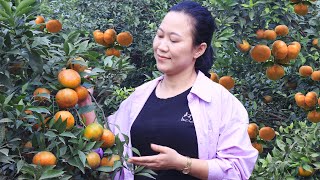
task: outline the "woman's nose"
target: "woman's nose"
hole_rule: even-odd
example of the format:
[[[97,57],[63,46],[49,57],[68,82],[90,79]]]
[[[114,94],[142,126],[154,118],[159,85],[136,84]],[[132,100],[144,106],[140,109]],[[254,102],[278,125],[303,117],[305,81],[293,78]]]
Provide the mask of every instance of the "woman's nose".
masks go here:
[[[168,51],[169,47],[168,49],[168,42],[167,41],[163,39],[164,40],[159,40],[159,42],[158,49],[162,51]]]

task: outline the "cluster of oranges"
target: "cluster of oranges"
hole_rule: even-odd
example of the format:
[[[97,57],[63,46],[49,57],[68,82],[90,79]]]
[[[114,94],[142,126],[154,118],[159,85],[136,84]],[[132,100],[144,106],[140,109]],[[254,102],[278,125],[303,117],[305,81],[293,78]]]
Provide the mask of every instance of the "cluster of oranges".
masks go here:
[[[297,105],[302,108],[308,111],[307,119],[312,122],[315,123],[316,123],[320,122],[320,111],[319,113],[316,109],[317,103],[319,107],[320,105],[320,98],[318,98],[318,94],[312,90],[305,95],[303,93],[299,92],[295,94],[295,100]]]
[[[299,74],[303,77],[312,77],[310,78],[314,81],[320,81],[320,70],[318,70],[314,71],[312,67],[307,65],[303,65],[305,66],[301,66],[299,69]]]
[[[252,49],[250,45],[247,41],[243,40],[243,43],[237,45],[241,51],[245,52],[250,50],[250,55],[253,60],[257,62],[266,62],[273,55],[274,62],[272,66],[267,67],[266,71],[266,75],[269,79],[273,80],[277,80],[281,78],[285,75],[285,71],[282,65],[287,64],[292,60],[297,58],[301,50],[301,46],[299,42],[292,42],[288,44],[281,40],[276,40],[278,36],[286,36],[289,32],[289,28],[285,25],[279,25],[272,29],[265,30],[261,29],[257,30],[256,34],[256,38],[259,39],[271,40],[274,41],[272,45],[272,51],[267,45],[263,44],[257,44]]]
[[[298,0],[290,0],[293,4],[294,2],[294,12],[299,15],[303,16],[307,14],[309,10],[308,11],[309,7],[308,9],[308,3],[306,1]],[[312,0],[310,1],[314,2],[317,0]]]
[[[233,88],[235,84],[235,82],[233,78],[231,77],[233,76],[224,76],[220,78],[219,77],[217,74],[217,73],[212,72],[210,73],[211,75],[210,79],[215,82],[220,84],[225,87],[225,88],[229,90]]]
[[[263,151],[263,146],[262,144],[257,142],[257,138],[259,134],[260,139],[267,141],[271,141],[276,136],[275,131],[273,128],[269,127],[262,127],[260,130],[259,127],[256,123],[250,123],[247,130],[253,147],[256,148],[261,154]]]
[[[35,20],[35,24],[40,24],[41,26],[40,25],[40,30],[43,30],[45,26],[46,27],[47,31],[51,33],[57,33],[61,31],[62,29],[62,25],[60,21],[56,19],[52,19],[46,22],[45,21],[44,17],[42,16],[37,16]]]
[[[103,142],[103,143],[100,148],[111,148],[115,143],[115,135],[108,129],[103,128],[99,123],[91,123],[85,128],[84,133],[84,137],[90,140]],[[97,152],[93,151],[86,155],[86,157],[87,161],[90,168],[94,169],[100,166],[108,166],[112,167],[114,165],[115,161],[119,161],[120,160],[120,156],[115,154],[110,155],[112,156],[108,156],[100,157],[100,156]]]
[[[117,33],[115,30],[110,28],[103,32],[99,30],[95,30],[93,33],[93,35],[95,42],[106,47],[105,54],[108,56],[115,56],[120,57],[121,53],[118,47],[116,49],[117,45],[125,47],[127,47],[131,45],[133,41],[133,37],[130,32],[126,31],[118,34]]]

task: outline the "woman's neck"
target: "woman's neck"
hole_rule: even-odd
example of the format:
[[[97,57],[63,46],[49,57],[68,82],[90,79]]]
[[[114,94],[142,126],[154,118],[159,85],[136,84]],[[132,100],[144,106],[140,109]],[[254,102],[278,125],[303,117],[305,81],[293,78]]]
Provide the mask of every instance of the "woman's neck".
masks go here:
[[[167,98],[175,96],[185,91],[191,87],[194,83],[196,79],[197,75],[196,71],[186,73],[177,75],[164,75],[164,77],[158,85],[156,91],[156,95],[160,98]]]

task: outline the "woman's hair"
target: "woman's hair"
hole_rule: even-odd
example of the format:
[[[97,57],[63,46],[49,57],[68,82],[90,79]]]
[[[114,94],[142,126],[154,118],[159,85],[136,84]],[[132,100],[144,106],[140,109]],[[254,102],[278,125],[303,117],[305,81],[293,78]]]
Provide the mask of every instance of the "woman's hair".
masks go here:
[[[170,11],[177,12],[182,12],[184,13],[193,19],[193,45],[195,46],[199,45],[204,42],[208,45],[203,55],[201,56],[196,60],[195,67],[196,70],[200,70],[202,72],[207,76],[210,77],[209,71],[211,68],[213,64],[214,56],[213,48],[212,48],[211,44],[213,33],[216,29],[216,25],[215,24],[214,19],[208,9],[200,5],[199,3],[191,1],[184,1],[182,2],[177,4],[170,8],[169,13]]]

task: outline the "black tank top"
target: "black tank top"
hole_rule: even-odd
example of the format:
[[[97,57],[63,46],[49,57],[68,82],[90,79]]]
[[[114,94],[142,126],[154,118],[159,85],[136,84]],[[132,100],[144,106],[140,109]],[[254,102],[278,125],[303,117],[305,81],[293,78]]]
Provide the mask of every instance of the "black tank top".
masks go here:
[[[169,147],[176,150],[180,154],[194,158],[198,158],[198,150],[197,139],[192,117],[188,105],[187,96],[191,89],[191,88],[176,96],[165,99],[161,99],[157,97],[154,90],[150,96],[131,127],[131,138],[132,146],[138,149],[142,157],[143,156],[155,155],[159,153],[153,151],[150,147],[151,143]],[[155,176],[157,180],[191,180],[198,179],[188,175],[184,175],[181,171],[171,170],[162,170],[160,171],[154,171],[159,175]],[[150,180],[150,178],[143,176],[135,175],[134,180]],[[136,157],[136,153],[132,154]]]

